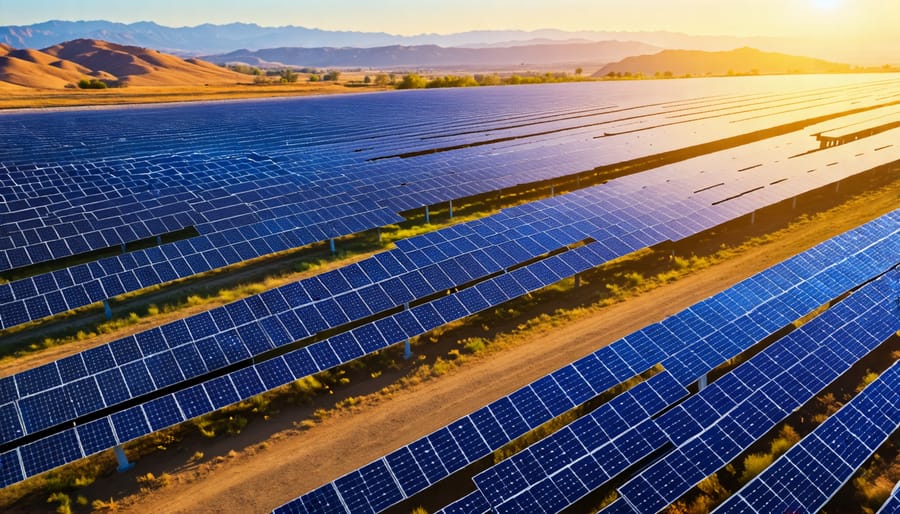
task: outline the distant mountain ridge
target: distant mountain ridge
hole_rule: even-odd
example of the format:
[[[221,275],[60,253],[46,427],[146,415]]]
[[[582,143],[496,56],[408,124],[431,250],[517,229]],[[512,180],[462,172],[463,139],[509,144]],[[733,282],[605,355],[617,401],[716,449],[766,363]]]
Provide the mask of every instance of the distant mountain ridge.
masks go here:
[[[526,66],[602,65],[629,56],[658,51],[658,47],[636,42],[607,41],[602,42],[541,44],[494,48],[447,48],[435,45],[423,45],[409,46],[397,45],[369,48],[302,48],[294,47],[272,48],[253,51],[243,50],[217,55],[201,57],[216,64],[241,63],[259,66],[272,66],[277,65],[323,67],[368,67],[383,68],[424,67],[430,68],[465,67],[463,68]]]
[[[555,41],[567,42],[634,41],[661,48],[721,51],[746,46],[762,49],[862,64],[900,63],[900,36],[888,41],[867,41],[867,45],[828,44],[828,35],[824,33],[821,39],[760,37],[702,36],[663,31],[641,32],[607,31],[519,30],[492,30],[472,31],[453,34],[424,34],[404,36],[375,32],[335,31],[294,26],[266,27],[248,23],[235,23],[223,25],[204,24],[192,27],[167,27],[151,22],[124,23],[97,20],[93,21],[50,21],[24,26],[0,26],[0,42],[19,48],[44,48],[75,39],[97,39],[119,44],[152,48],[171,53],[191,56],[227,53],[240,49],[258,50],[263,48],[302,47],[366,48],[399,45],[407,46],[434,45],[445,47],[506,47]]]
[[[122,85],[137,85],[158,86],[202,84],[232,84],[247,80],[245,75],[238,74],[198,59],[182,59],[178,57],[142,47],[121,45],[98,40],[78,39],[38,50],[30,49],[16,49],[0,44],[0,84],[37,88],[62,88],[75,86],[81,79],[92,78]]]
[[[0,26],[0,42],[20,48],[42,48],[73,39],[100,39],[114,43],[155,48],[165,51],[196,55],[222,53],[244,48],[252,50],[283,47],[350,47],[365,48],[398,45],[410,46],[433,45],[450,47],[512,46],[518,42],[533,40],[557,41],[574,40],[591,41],[630,40],[664,48],[676,47],[681,48],[710,47],[733,48],[740,45],[738,38],[695,36],[666,32],[626,32],[592,31],[570,32],[552,29],[532,31],[473,31],[447,35],[429,34],[402,36],[379,32],[332,31],[293,26],[263,27],[255,24],[237,23],[222,25],[205,24],[192,27],[167,27],[151,22],[140,22],[128,24],[96,20],[92,21],[51,21],[25,26]]]
[[[642,74],[646,76],[653,76],[658,73],[682,76],[689,74],[694,76],[740,74],[824,73],[849,72],[852,66],[818,59],[764,51],[747,47],[722,52],[710,52],[690,50],[664,50],[655,54],[628,57],[618,62],[606,65],[593,75],[599,77],[614,73]]]

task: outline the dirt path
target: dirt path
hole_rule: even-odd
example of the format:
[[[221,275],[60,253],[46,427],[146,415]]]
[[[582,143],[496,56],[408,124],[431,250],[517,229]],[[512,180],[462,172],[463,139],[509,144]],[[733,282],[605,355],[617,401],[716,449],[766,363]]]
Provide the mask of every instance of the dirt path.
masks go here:
[[[474,361],[439,379],[425,382],[356,413],[341,412],[306,431],[288,431],[269,439],[267,448],[242,453],[207,471],[190,470],[193,480],[175,480],[173,485],[123,500],[119,511],[174,513],[242,513],[265,512],[441,427],[534,380],[633,331],[660,320],[798,252],[871,219],[871,214],[850,212],[826,223],[810,224],[784,238],[756,248],[701,272],[602,310],[599,314],[573,323],[555,332],[552,338],[538,338],[506,351]],[[172,455],[172,469],[185,462],[184,456]],[[265,424],[247,426],[247,431],[266,430]],[[897,206],[895,196],[888,197],[887,210]]]

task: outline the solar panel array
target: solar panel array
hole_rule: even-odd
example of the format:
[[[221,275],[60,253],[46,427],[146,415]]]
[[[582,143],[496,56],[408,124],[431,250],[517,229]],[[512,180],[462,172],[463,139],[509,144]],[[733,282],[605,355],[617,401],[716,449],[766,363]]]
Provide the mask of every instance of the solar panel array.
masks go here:
[[[687,384],[703,373],[701,366],[711,369],[781,327],[856,285],[878,275],[897,263],[897,226],[895,213],[835,238],[753,277],[658,324],[652,325],[534,383],[522,397],[529,398],[534,395],[531,391],[543,391],[537,406],[519,406],[509,397],[498,401],[460,421],[473,425],[488,446],[483,452],[467,456],[471,462],[560,413],[591,398],[622,381],[671,356],[683,384]],[[663,406],[674,402],[676,387],[669,395],[650,395],[655,408],[644,409],[628,394],[576,422],[557,436],[550,436],[539,451],[541,455],[554,455],[556,460],[535,466],[536,459],[526,450],[476,479],[499,494],[538,469],[553,465],[568,464],[564,456],[579,446],[576,431],[592,442],[618,434],[629,426],[641,425],[646,430],[649,416],[635,413],[655,412],[662,396],[670,398]],[[397,501],[423,489],[464,465],[464,461],[441,465],[446,472],[426,476],[426,480],[406,469],[415,461],[423,472],[443,461],[424,452],[435,447],[429,436],[386,457],[385,461],[403,490]],[[285,512],[329,510],[341,502],[356,509],[368,504],[377,510],[367,496],[365,487],[345,485],[338,480],[301,497],[285,507]],[[682,351],[695,345],[699,348],[713,341],[726,343],[715,353],[704,350],[690,358]],[[640,387],[651,387],[659,381],[669,382],[673,377],[667,370]],[[398,462],[404,469],[394,469],[396,456],[409,454],[415,456],[412,461]],[[512,417],[494,411],[509,410],[509,402],[522,414]],[[537,407],[544,416],[523,421]],[[472,437],[456,440],[464,450]],[[614,408],[621,401],[623,408]]]
[[[480,147],[455,150],[453,160],[435,153],[410,159],[369,161],[365,155],[394,146],[410,151],[415,140],[427,145],[454,126],[474,129],[451,138],[457,145],[476,143],[483,128],[470,119],[451,120],[446,130],[423,121],[398,134],[381,131],[364,139],[378,140],[370,150],[358,149],[356,139],[335,139],[305,128],[299,132],[313,141],[281,145],[271,132],[233,142],[234,135],[223,132],[211,139],[205,116],[223,116],[213,107],[190,107],[176,131],[157,128],[158,146],[150,145],[149,135],[125,124],[119,112],[82,113],[89,123],[110,127],[111,131],[93,142],[77,141],[66,147],[70,113],[7,115],[11,122],[6,136],[12,141],[26,131],[34,146],[8,149],[0,163],[9,173],[0,180],[0,193],[7,205],[0,209],[0,270],[16,269],[194,227],[201,235],[186,240],[39,275],[0,286],[0,326],[9,327],[148,287],[272,253],[400,221],[399,211],[587,170],[597,166],[661,151],[660,140],[682,145],[747,132],[754,128],[738,122],[748,106],[783,117],[802,117],[884,102],[891,81],[806,91],[787,95],[803,106],[798,113],[782,113],[783,97],[761,94],[645,106],[629,106],[523,120],[525,130],[536,122],[543,129],[533,134],[504,135],[486,151]],[[721,130],[694,131],[694,141],[681,138],[659,137],[651,153],[646,145],[615,138],[610,142],[586,140],[580,130],[597,131],[595,124],[633,123],[634,109],[649,121],[662,117],[688,117],[676,123],[718,120]],[[358,107],[356,98],[313,102],[275,102],[238,106],[218,130],[227,130],[235,120],[261,122],[258,117],[290,109],[331,112],[340,107],[363,112],[386,107]],[[141,109],[141,114],[154,128],[172,123],[171,108]],[[513,109],[508,100],[488,111],[500,125]],[[67,156],[73,160],[45,163],[25,160],[30,150],[42,159]],[[579,91],[572,102],[595,100],[591,91]],[[593,125],[579,129],[585,116],[601,116]],[[108,156],[94,146],[128,154]],[[524,137],[529,143],[501,141],[508,137]],[[64,148],[39,148],[46,140]],[[294,123],[285,123],[283,130],[296,130]],[[172,153],[153,154],[161,146]],[[660,131],[671,128],[668,123],[660,123]],[[290,139],[300,136],[290,131],[284,137]],[[693,112],[713,114],[690,118]]]
[[[726,513],[810,512],[816,512],[823,508],[833,496],[874,453],[900,425],[900,363],[895,362],[892,366],[836,412],[717,508],[713,512]]]
[[[588,238],[596,239],[609,255],[617,256],[670,239],[678,240],[756,210],[862,172],[900,157],[900,146],[892,146],[893,131],[852,144],[854,157],[837,159],[827,152],[817,152],[787,160],[788,154],[749,173],[734,164],[735,159],[772,152],[784,154],[797,139],[797,135],[754,144],[737,151],[709,155],[562,196],[509,209],[480,223],[476,222],[398,243],[398,247],[414,262],[415,268],[400,256],[404,272],[428,266],[440,266],[438,274],[456,269],[457,262],[447,262],[448,258],[468,254],[480,258],[484,251],[492,251],[490,260],[509,265]],[[211,235],[202,244],[195,238],[28,278],[0,285],[0,326],[10,327],[129,292],[265,254],[267,248],[277,251],[301,245],[268,221],[257,233],[245,227]],[[317,240],[306,228],[302,245]],[[403,284],[409,289],[420,288],[419,282]]]
[[[863,287],[834,307],[764,350],[684,403],[677,409],[663,415],[656,422],[677,449],[649,466],[618,489],[620,495],[638,512],[656,512],[676,500],[702,480],[725,465],[797,408],[808,401],[860,359],[900,330],[900,312],[897,308],[894,288],[900,273],[894,271]],[[694,419],[694,425],[683,422]]]
[[[318,369],[325,369],[513,298],[667,238],[678,239],[713,226],[774,200],[771,196],[757,198],[756,203],[735,208],[708,207],[707,200],[679,201],[680,195],[710,181],[709,176],[685,177],[674,188],[668,180],[684,166],[672,166],[650,173],[648,177],[626,177],[607,184],[512,208],[490,217],[398,242],[398,248],[365,261],[175,322],[2,380],[8,384],[0,403],[16,402],[18,417],[10,417],[1,442],[8,442],[242,361],[290,343],[477,280],[589,238],[597,241],[504,275],[493,278],[433,306],[425,305],[392,315],[339,337],[335,342],[311,347]],[[642,210],[634,206],[647,189],[665,183],[667,192],[658,194],[655,210]],[[807,188],[823,182],[806,180]]]
[[[246,137],[229,128],[236,122],[259,130],[272,113],[296,108],[309,119],[348,108],[340,100],[249,102],[228,113],[194,105],[180,110],[177,118],[166,108],[57,114],[6,115],[2,136],[11,142],[0,157],[0,270],[13,270],[190,228],[200,236],[0,284],[0,328],[7,328],[129,292],[261,256],[399,221],[402,210],[591,169],[597,165],[661,152],[636,140],[653,136],[676,148],[804,118],[897,100],[892,81],[848,81],[846,85],[774,95],[759,93],[673,100],[668,92],[658,104],[597,107],[596,90],[574,88],[572,98],[554,99],[545,111],[522,114],[520,103],[473,96],[493,107],[479,114],[458,113],[441,126],[424,118],[399,130],[371,131],[369,127],[347,127],[344,118],[329,130],[298,128],[294,120]],[[397,248],[363,261],[145,331],[0,380],[0,485],[4,486],[338,365],[541,288],[647,246],[688,237],[754,211],[897,159],[891,132],[853,143],[854,158],[821,152],[751,166],[735,167],[775,148],[785,159],[807,142],[798,133],[655,170],[529,204],[397,243]],[[474,414],[392,461],[385,459],[341,481],[340,505],[377,511],[467,465],[489,450],[662,361],[667,369],[611,403],[639,407],[644,417],[624,420],[626,426],[647,428],[652,414],[681,399],[697,374],[843,291],[896,263],[898,211],[820,248],[809,260],[824,259],[843,271],[833,276],[800,261],[626,339],[509,396],[477,419]],[[77,134],[78,143],[61,135],[87,120],[105,122],[104,129]],[[406,107],[381,97],[364,108],[381,114]],[[212,114],[227,117],[214,131],[198,124]],[[682,138],[669,138],[670,131],[686,134],[684,124],[707,127]],[[732,318],[728,334],[715,324],[723,311]],[[398,486],[398,471],[420,481],[425,481]],[[438,106],[442,97],[412,95]],[[534,457],[553,459],[556,446]],[[684,350],[699,338],[705,346]],[[325,504],[336,498],[322,491]]]
[[[294,307],[284,299],[303,297],[309,302],[315,287],[332,286],[322,294],[330,303],[357,278],[366,274],[336,271],[154,329],[0,380],[4,391],[2,410],[9,413],[0,434],[7,443],[122,403],[245,360],[310,334],[304,330],[315,311],[309,305]],[[601,245],[594,243],[491,279],[476,286],[365,325],[259,365],[262,371],[250,375],[255,382],[260,375],[268,389],[362,356],[446,323],[501,303],[608,260],[609,254],[593,251]],[[235,398],[231,391],[207,391],[202,412],[192,407],[170,412],[165,427],[219,407],[211,398]],[[835,291],[803,292],[807,311],[832,297]],[[878,267],[861,261],[847,261],[855,270],[845,276],[854,277]],[[253,387],[241,390],[240,399],[262,392]],[[830,256],[842,251],[849,255],[849,248],[824,248]],[[771,305],[772,312],[792,312],[779,303]],[[639,354],[666,356],[648,350],[643,343]],[[45,470],[45,466],[31,467],[27,477]],[[892,219],[879,228],[895,231]],[[111,418],[122,424],[130,423],[130,417]],[[896,253],[875,245],[885,257]],[[140,434],[157,428],[145,423]],[[694,330],[683,335],[685,340],[697,336]],[[178,403],[175,396],[167,402],[170,406]],[[772,317],[783,325],[786,318]],[[718,306],[706,311],[719,312]],[[754,332],[744,324],[744,331]],[[384,304],[368,301],[368,305]],[[321,330],[334,326],[325,324]]]

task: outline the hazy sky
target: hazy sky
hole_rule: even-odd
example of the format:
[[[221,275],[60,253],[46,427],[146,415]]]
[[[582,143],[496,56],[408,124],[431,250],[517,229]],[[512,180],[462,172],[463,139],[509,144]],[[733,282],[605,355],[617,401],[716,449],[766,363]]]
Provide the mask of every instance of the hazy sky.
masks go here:
[[[206,23],[248,22],[266,26],[295,25],[322,29],[388,32],[394,34],[449,33],[483,29],[525,29],[556,28],[566,30],[666,30],[696,34],[754,36],[823,36],[840,39],[895,37],[900,28],[900,0],[416,0],[30,0],[0,0],[0,25],[20,25],[55,19],[71,20],[102,19],[122,22],[151,21],[170,26],[188,26]]]

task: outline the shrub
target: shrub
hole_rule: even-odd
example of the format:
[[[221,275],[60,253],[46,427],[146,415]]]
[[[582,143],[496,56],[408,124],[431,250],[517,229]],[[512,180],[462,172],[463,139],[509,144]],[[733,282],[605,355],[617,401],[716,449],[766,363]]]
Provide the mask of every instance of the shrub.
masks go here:
[[[770,465],[773,461],[773,456],[767,453],[763,454],[756,453],[748,455],[744,460],[743,465],[744,470],[740,478],[741,482],[744,483],[748,482],[758,475]]]
[[[103,511],[101,510],[117,511],[119,507],[118,503],[111,497],[108,502],[98,499],[94,500],[91,504],[92,511]]]
[[[464,340],[464,348],[469,352],[473,354],[478,354],[486,349],[486,343],[484,339],[479,337],[472,337]]]
[[[401,80],[397,87],[399,89],[418,89],[425,88],[427,84],[427,80],[419,75],[417,74],[406,74]]]
[[[82,89],[105,89],[109,86],[103,81],[98,79],[81,79],[78,83],[78,87]]]
[[[59,514],[72,514],[71,503],[71,498],[66,494],[61,492],[57,492],[50,495],[47,499],[47,503],[58,503],[58,507],[54,511]]]

